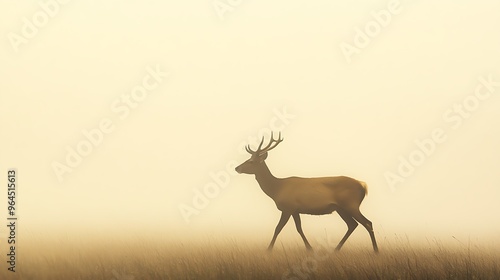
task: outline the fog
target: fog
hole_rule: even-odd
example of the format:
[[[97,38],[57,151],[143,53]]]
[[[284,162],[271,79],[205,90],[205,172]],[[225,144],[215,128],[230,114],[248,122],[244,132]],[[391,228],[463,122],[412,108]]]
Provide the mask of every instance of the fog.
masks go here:
[[[18,169],[18,212],[21,232],[33,236],[39,232],[77,236],[112,234],[116,236],[155,234],[188,239],[208,236],[270,239],[280,215],[273,201],[263,193],[253,176],[234,173],[234,166],[250,158],[243,148],[247,143],[255,150],[263,134],[268,140],[270,130],[282,133],[284,141],[270,153],[266,163],[276,177],[350,176],[368,183],[368,194],[360,208],[373,223],[379,238],[398,235],[414,239],[458,237],[486,240],[500,233],[498,221],[500,189],[500,124],[500,38],[498,34],[500,2],[491,0],[477,2],[371,1],[343,2],[322,0],[306,2],[280,0],[271,2],[239,1],[158,1],[124,3],[120,1],[83,1],[24,3],[1,2],[0,88],[1,172],[4,183],[8,168]],[[303,227],[307,236],[342,235],[347,227],[336,213],[328,216],[303,216]],[[301,241],[290,221],[283,234]],[[368,240],[365,231],[358,229],[354,236]],[[7,198],[4,191],[0,203],[6,205]],[[0,218],[5,219],[7,211],[0,211]]]

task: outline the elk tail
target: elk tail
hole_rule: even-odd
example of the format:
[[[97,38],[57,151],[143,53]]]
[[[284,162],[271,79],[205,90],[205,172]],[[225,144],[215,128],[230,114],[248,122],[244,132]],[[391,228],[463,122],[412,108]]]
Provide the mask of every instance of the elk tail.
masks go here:
[[[368,196],[368,187],[367,183],[362,181],[357,181],[360,183],[364,190],[366,196],[367,194]]]

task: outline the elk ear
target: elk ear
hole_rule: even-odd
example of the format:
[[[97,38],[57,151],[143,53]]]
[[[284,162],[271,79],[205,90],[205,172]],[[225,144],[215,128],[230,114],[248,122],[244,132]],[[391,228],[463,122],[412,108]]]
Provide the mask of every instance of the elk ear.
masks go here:
[[[268,154],[266,151],[264,154],[259,157],[259,163],[260,163],[267,159]]]

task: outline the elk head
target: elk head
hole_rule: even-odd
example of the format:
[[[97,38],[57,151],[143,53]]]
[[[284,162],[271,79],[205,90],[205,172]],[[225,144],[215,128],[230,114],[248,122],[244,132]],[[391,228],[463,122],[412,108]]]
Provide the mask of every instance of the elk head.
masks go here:
[[[245,147],[246,151],[251,155],[250,159],[242,163],[242,164],[235,168],[236,172],[240,173],[251,174],[255,174],[263,164],[268,155],[268,151],[273,149],[284,140],[281,137],[281,131],[277,140],[274,139],[272,131],[271,133],[271,139],[267,146],[263,148],[262,147],[264,140],[263,136],[262,139],[257,150],[255,151],[252,150],[249,145]]]

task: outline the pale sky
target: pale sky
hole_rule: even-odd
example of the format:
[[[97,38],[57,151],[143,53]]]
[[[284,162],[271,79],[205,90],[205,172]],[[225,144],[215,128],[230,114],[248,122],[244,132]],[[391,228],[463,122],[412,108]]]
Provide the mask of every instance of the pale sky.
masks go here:
[[[69,1],[42,7],[38,2],[0,1],[0,77],[1,179],[6,182],[7,168],[17,167],[19,179],[18,203],[22,229],[32,233],[40,231],[78,234],[150,232],[199,235],[214,234],[230,237],[244,232],[270,239],[280,215],[272,200],[262,192],[253,176],[230,174],[227,186],[209,200],[209,204],[186,222],[178,208],[182,205],[193,206],[193,196],[214,180],[210,174],[226,172],[226,166],[249,158],[241,150],[241,144],[270,130],[281,131],[285,140],[269,154],[267,164],[276,177],[300,176],[309,177],[346,175],[367,182],[370,190],[361,207],[381,237],[402,234],[417,237],[442,236],[494,236],[499,234],[500,160],[500,70],[499,1],[494,1],[387,1],[243,1],[227,10],[215,10],[214,3],[221,9],[227,1]],[[76,167],[69,167],[66,161],[69,151],[88,139],[81,132],[96,130],[104,120],[109,130]],[[303,217],[304,231],[312,236],[326,232],[342,235],[346,229],[341,219],[337,216]],[[401,157],[408,160],[412,154],[423,163],[394,187],[385,179],[389,171],[399,176]],[[437,128],[440,141],[430,155],[420,159],[416,141],[430,138]],[[368,26],[379,29],[362,47],[355,47]],[[122,97],[142,89],[149,87],[138,102],[127,103]],[[54,161],[72,171],[58,174],[54,169]],[[347,58],[341,47],[348,45],[358,50]],[[284,232],[298,239],[291,221]],[[374,17],[391,13],[381,27]],[[395,13],[385,12],[389,4],[398,6]],[[6,205],[6,194],[0,196],[0,205]],[[358,230],[356,234],[365,238],[366,231]]]

